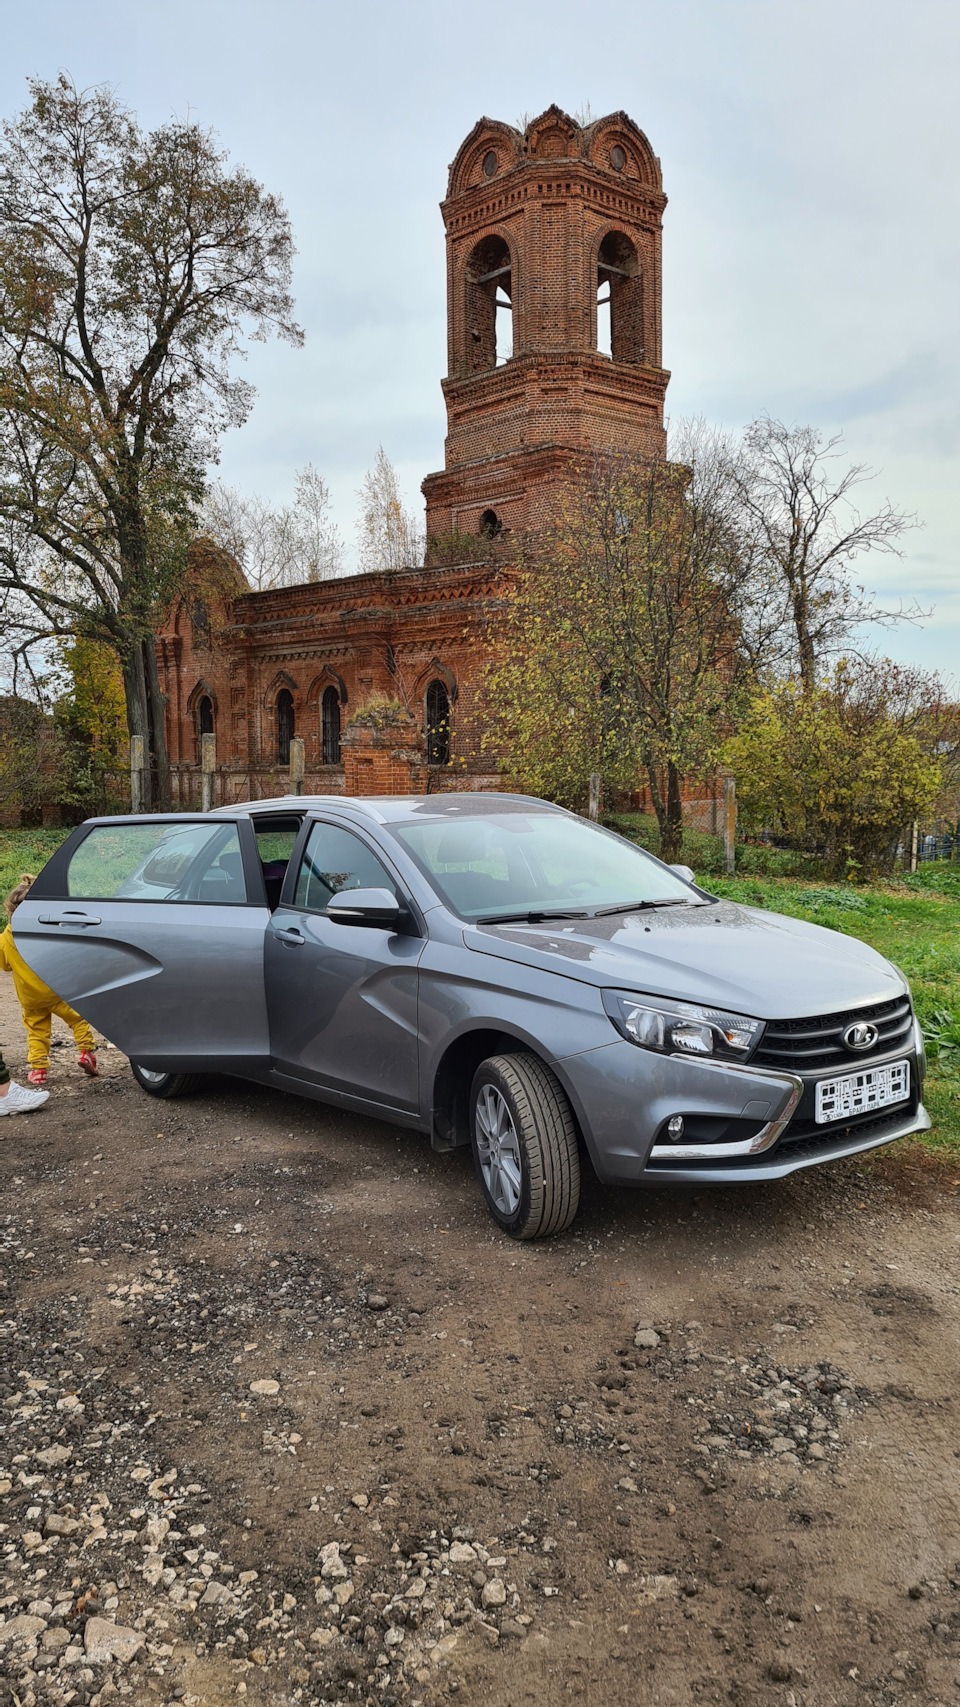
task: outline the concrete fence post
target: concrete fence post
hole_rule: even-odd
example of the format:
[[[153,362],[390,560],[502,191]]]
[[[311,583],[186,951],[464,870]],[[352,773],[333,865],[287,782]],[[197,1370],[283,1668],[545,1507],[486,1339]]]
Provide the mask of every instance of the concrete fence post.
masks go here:
[[[735,778],[728,776],[724,780],[724,824],[723,831],[725,872],[729,875],[735,874],[735,846],[737,815]]]
[[[131,735],[129,744],[130,789],[131,813],[136,814],[142,813],[144,809],[143,769],[144,763],[144,743],[142,735]]]
[[[289,773],[290,785],[290,792],[295,795],[302,795],[303,791],[305,767],[305,749],[303,737],[293,736],[290,741]]]
[[[210,812],[215,805],[214,794],[215,776],[217,760],[216,755],[216,733],[203,733],[200,740],[201,750],[201,811],[205,813]]]
[[[589,775],[588,818],[594,822],[598,821],[600,804],[601,782],[600,773],[594,772]]]

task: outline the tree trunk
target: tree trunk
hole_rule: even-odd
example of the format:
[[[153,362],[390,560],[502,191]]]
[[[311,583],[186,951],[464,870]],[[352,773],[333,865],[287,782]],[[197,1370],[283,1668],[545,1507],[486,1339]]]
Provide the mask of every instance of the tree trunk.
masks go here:
[[[668,761],[667,772],[667,793],[665,817],[665,823],[661,830],[661,840],[660,857],[667,863],[679,862],[683,848],[683,827],[680,773],[673,761]]]
[[[667,804],[660,786],[660,777],[657,767],[653,761],[648,758],[646,766],[652,802],[657,820],[661,851],[667,834]]]
[[[128,733],[131,737],[137,735],[143,738],[145,752],[149,751],[149,719],[143,653],[140,644],[135,641],[129,650],[121,656],[121,667],[125,698]],[[144,773],[144,810],[150,810],[150,774],[148,770]]]
[[[794,621],[797,641],[801,684],[805,694],[813,693],[816,685],[816,660],[814,647],[809,625],[809,605],[806,587],[796,587],[793,593],[792,601]]]
[[[172,807],[170,770],[165,731],[165,699],[160,684],[155,637],[151,634],[142,643],[142,648],[151,740],[152,769],[155,777],[156,810],[167,813]]]

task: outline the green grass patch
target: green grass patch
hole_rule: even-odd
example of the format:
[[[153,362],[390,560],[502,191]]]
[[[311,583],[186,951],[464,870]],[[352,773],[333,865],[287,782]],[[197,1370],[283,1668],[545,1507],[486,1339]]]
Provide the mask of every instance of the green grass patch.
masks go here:
[[[0,899],[4,898],[24,872],[37,874],[70,833],[69,827],[48,827],[29,829],[0,829]]]
[[[912,877],[871,886],[825,885],[749,875],[728,878],[700,872],[700,880],[711,893],[751,906],[757,906],[806,920],[863,940],[899,966],[909,980],[927,1044],[930,1068],[924,1100],[934,1122],[933,1130],[920,1140],[927,1149],[953,1162],[960,1160],[960,880],[960,868],[944,862],[938,867],[932,864]]]

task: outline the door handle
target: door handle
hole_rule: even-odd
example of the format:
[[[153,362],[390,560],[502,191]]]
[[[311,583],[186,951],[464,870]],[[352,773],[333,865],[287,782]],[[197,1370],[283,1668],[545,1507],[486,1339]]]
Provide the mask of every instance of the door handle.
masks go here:
[[[277,939],[291,946],[303,946],[306,940],[304,933],[297,927],[293,927],[276,929],[274,933]]]
[[[65,926],[70,925],[83,927],[100,925],[101,921],[99,917],[77,911],[64,913],[60,915],[38,915],[38,923],[45,925]]]

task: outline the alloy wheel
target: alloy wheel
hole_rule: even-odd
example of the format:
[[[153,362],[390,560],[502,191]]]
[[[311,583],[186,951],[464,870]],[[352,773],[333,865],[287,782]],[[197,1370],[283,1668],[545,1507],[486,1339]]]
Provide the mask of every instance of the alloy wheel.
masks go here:
[[[476,1143],[479,1168],[491,1200],[501,1213],[509,1217],[514,1215],[520,1202],[521,1186],[521,1165],[520,1144],[508,1104],[499,1090],[494,1085],[486,1084],[480,1088],[476,1106]]]

